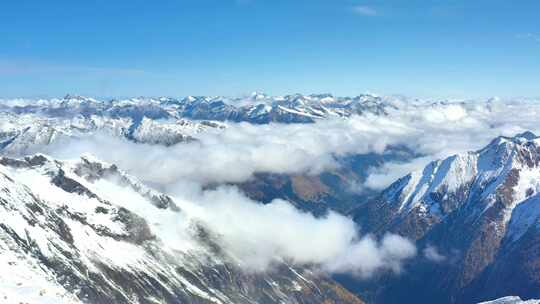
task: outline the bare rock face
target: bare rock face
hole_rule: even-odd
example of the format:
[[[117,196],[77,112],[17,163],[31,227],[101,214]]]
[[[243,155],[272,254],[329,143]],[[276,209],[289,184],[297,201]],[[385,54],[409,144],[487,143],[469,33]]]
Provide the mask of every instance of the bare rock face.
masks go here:
[[[345,278],[346,286],[367,292],[379,283],[378,291],[371,296],[376,302],[393,303],[413,301],[417,303],[469,303],[511,295],[517,295],[527,299],[540,297],[540,283],[539,270],[540,252],[538,247],[540,216],[540,165],[540,140],[529,132],[511,138],[499,137],[482,150],[454,156],[430,164],[421,172],[414,172],[397,181],[389,187],[377,198],[353,211],[352,215],[365,231],[380,235],[390,231],[417,240],[418,247],[426,249],[424,256],[416,259],[406,268],[407,275],[396,278],[382,276],[378,282],[369,284]]]

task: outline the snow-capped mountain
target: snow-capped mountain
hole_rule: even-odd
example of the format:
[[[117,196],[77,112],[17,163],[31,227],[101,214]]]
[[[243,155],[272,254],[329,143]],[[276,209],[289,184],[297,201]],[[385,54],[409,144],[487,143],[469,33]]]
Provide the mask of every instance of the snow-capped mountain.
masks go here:
[[[73,140],[100,136],[124,139],[129,146],[128,155],[139,142],[151,155],[154,148],[169,152],[187,146],[194,149],[174,156],[188,159],[199,152],[198,147],[208,142],[218,161],[231,161],[228,154],[236,151],[219,148],[229,142],[217,140],[236,128],[252,128],[249,136],[238,132],[243,141],[229,141],[249,157],[254,154],[244,148],[248,139],[260,144],[258,131],[283,127],[301,131],[304,137],[325,123],[358,122],[362,131],[373,132],[368,125],[371,121],[382,127],[395,120],[394,129],[409,128],[408,132],[449,122],[484,127],[490,135],[508,125],[521,132],[538,116],[535,106],[497,102],[427,102],[369,95],[354,97],[335,97],[329,94],[274,97],[256,93],[244,98],[207,97],[165,98],[136,98],[104,101],[78,96],[44,100],[12,100],[0,102],[0,154],[6,157],[0,158],[0,263],[7,272],[16,274],[0,282],[0,300],[75,303],[283,303],[360,303],[358,299],[332,280],[310,269],[281,263],[274,272],[245,272],[237,266],[242,262],[229,255],[215,239],[220,237],[196,220],[188,217],[173,240],[163,224],[186,218],[185,205],[151,188],[112,165],[86,155],[75,161],[63,161],[39,154],[22,158],[13,158],[57,148]],[[396,233],[415,241],[421,255],[405,265],[402,276],[380,274],[372,281],[337,275],[339,282],[365,299],[378,303],[474,303],[511,295],[526,299],[539,298],[540,282],[540,139],[529,131],[512,137],[498,137],[483,149],[459,154],[434,162],[397,180],[381,192],[350,189],[365,182],[373,168],[383,167],[388,162],[405,163],[423,155],[405,142],[387,146],[383,152],[369,148],[367,153],[348,150],[333,159],[336,165],[314,173],[291,173],[256,171],[251,178],[226,184],[236,186],[250,199],[267,204],[276,199],[287,200],[299,209],[324,217],[331,210],[352,216],[363,232],[381,237],[387,233]],[[497,303],[520,303],[517,297],[499,299]],[[278,133],[279,141],[285,148],[288,138]],[[512,117],[499,120],[506,110],[511,111]],[[211,183],[202,185],[203,189],[221,186]],[[150,179],[143,180],[149,185],[162,186]],[[291,124],[250,126],[275,122]],[[516,124],[526,115],[528,124]],[[364,139],[357,134],[345,140]],[[433,132],[444,132],[452,128],[441,128]],[[151,161],[163,159],[163,153]]]
[[[146,117],[153,119],[178,118],[182,117],[199,120],[233,121],[238,122],[242,121],[260,124],[272,122],[291,123],[306,123],[313,122],[317,119],[332,117],[347,117],[352,115],[365,113],[384,114],[387,108],[393,108],[392,99],[370,95],[362,95],[354,97],[335,97],[329,94],[311,95],[304,95],[298,94],[279,97],[272,97],[257,93],[248,97],[230,98],[224,97],[190,96],[178,99],[170,98],[135,98],[120,100],[99,101],[95,99],[87,97],[68,95],[61,99],[39,100],[24,100],[0,101],[0,110],[9,111],[20,114],[25,113],[43,114],[54,117],[73,117],[79,115],[86,117],[94,115],[112,117],[129,117],[136,121]]]
[[[267,123],[271,122],[294,123],[306,123],[313,122],[317,119],[332,117],[345,117],[355,114],[361,114],[365,112],[370,112],[376,114],[385,114],[385,108],[391,106],[383,98],[371,95],[363,95],[355,97],[335,97],[329,94],[317,95],[302,95],[298,94],[281,97],[270,97],[265,95],[255,94],[249,99],[230,99],[219,97],[192,97],[181,100],[178,107],[178,112],[181,116],[196,119],[205,119],[237,121],[245,121],[253,123]]]
[[[11,112],[0,112],[0,149],[5,153],[22,153],[32,151],[40,147],[72,138],[82,138],[95,135],[106,135],[119,138],[123,138],[137,142],[153,144],[159,144],[167,146],[182,142],[192,141],[200,132],[218,132],[226,126],[219,123],[206,121],[194,121],[183,119],[172,119],[168,120],[154,119],[144,116],[138,120],[130,117],[117,117],[101,116],[93,114],[86,117],[78,113],[73,117],[50,117],[38,114],[15,114]]]
[[[272,272],[248,272],[241,270],[235,260],[215,242],[216,235],[196,220],[183,217],[182,205],[167,196],[149,188],[116,167],[87,156],[75,161],[61,161],[39,154],[21,159],[0,157],[0,265],[2,272],[0,283],[0,300],[5,303],[246,303],[362,303],[360,300],[323,275],[282,263]],[[189,238],[183,239],[178,231],[169,231],[172,225],[162,225],[167,222],[180,224]]]
[[[68,138],[78,138],[99,133],[128,139],[137,142],[168,145],[194,140],[199,132],[218,131],[226,127],[221,121],[246,122],[260,124],[272,122],[291,123],[309,123],[319,119],[334,117],[345,117],[366,112],[380,115],[393,105],[387,99],[371,95],[364,95],[356,97],[334,97],[328,94],[307,96],[298,94],[281,97],[272,97],[262,94],[254,94],[245,98],[205,97],[188,97],[180,99],[168,98],[137,98],[102,101],[92,98],[67,94],[63,99],[31,100],[18,99],[12,100],[0,100],[0,149],[7,153],[25,153],[32,152],[31,147],[45,145]]]
[[[365,230],[378,234],[394,232],[417,240],[417,244],[425,249],[426,260],[419,261],[410,268],[411,274],[400,278],[398,282],[388,284],[387,294],[406,296],[413,290],[416,299],[424,302],[447,301],[458,303],[483,300],[513,294],[528,298],[540,298],[540,276],[538,246],[540,238],[540,139],[528,131],[513,137],[498,137],[482,150],[456,155],[428,164],[423,170],[409,174],[392,184],[377,199],[358,208],[353,213],[354,218]],[[384,302],[393,302],[381,295]]]

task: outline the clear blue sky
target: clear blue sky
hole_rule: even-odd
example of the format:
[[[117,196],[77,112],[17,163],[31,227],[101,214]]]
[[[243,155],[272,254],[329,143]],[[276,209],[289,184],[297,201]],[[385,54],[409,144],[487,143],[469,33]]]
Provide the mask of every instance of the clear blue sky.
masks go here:
[[[329,92],[339,95],[351,95],[366,92],[389,94],[399,93],[418,96],[540,96],[540,1],[498,0],[392,0],[357,1],[353,0],[168,0],[87,0],[83,1],[51,0],[6,0],[0,2],[0,96],[60,96],[69,92],[95,96],[182,95],[238,95],[257,90],[272,94]]]

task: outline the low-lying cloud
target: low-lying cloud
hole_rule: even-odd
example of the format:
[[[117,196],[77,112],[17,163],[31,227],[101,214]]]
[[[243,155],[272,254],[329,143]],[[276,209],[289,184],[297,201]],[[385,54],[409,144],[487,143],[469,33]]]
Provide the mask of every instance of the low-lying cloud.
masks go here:
[[[395,235],[388,235],[379,241],[370,236],[360,237],[353,221],[342,215],[332,212],[321,218],[316,218],[311,214],[298,210],[286,201],[277,200],[265,205],[248,199],[234,187],[220,187],[216,190],[204,191],[195,199],[176,196],[185,204],[196,204],[188,207],[199,210],[191,213],[212,231],[218,234],[221,244],[230,255],[237,258],[240,264],[248,269],[256,271],[266,270],[277,262],[285,262],[297,265],[312,265],[324,271],[335,273],[350,273],[363,277],[368,277],[380,270],[400,271],[402,261],[415,255],[417,250],[410,241]]]
[[[431,160],[446,157],[453,154],[481,148],[496,136],[503,135],[511,136],[526,130],[540,131],[537,121],[540,114],[540,105],[532,102],[522,102],[506,103],[493,101],[489,103],[466,103],[401,106],[399,110],[390,110],[387,116],[366,115],[323,120],[313,124],[280,124],[254,125],[246,123],[230,123],[224,131],[219,133],[202,133],[197,136],[200,141],[168,147],[133,143],[126,140],[97,135],[92,138],[62,142],[47,148],[51,153],[66,157],[76,157],[83,152],[92,152],[101,158],[117,164],[144,180],[161,185],[169,185],[181,180],[204,184],[245,182],[257,172],[293,174],[315,174],[337,167],[336,157],[353,154],[382,153],[389,147],[404,146],[421,156],[408,163],[398,162],[386,164],[378,169],[369,171],[370,176],[364,186],[380,190],[397,178],[415,169],[419,169]]]
[[[446,260],[446,256],[442,255],[435,246],[431,245],[428,245],[423,251],[423,255],[429,260],[436,263],[440,263],[445,261]]]
[[[94,183],[99,195],[114,203],[124,207],[146,219],[155,235],[169,248],[182,251],[205,251],[205,245],[201,246],[198,230],[193,229],[195,223],[206,230],[223,252],[245,271],[256,272],[272,270],[275,265],[282,263],[299,266],[308,266],[315,270],[332,273],[348,273],[366,279],[378,271],[385,270],[399,273],[403,261],[416,255],[416,248],[410,241],[395,235],[387,235],[380,241],[368,235],[361,238],[354,222],[350,219],[333,211],[322,217],[316,218],[312,214],[298,210],[291,203],[278,199],[266,205],[249,199],[234,186],[221,186],[212,190],[203,190],[192,184],[178,184],[170,194],[181,209],[180,213],[153,207],[146,199],[129,187],[121,186],[114,179],[100,180]]]
[[[480,148],[499,135],[512,135],[526,130],[539,131],[540,105],[529,102],[505,103],[494,101],[489,103],[464,103],[421,105],[401,105],[398,111],[390,109],[387,116],[366,115],[323,120],[310,124],[281,124],[253,125],[245,123],[230,123],[222,133],[200,133],[196,142],[178,144],[170,147],[136,143],[104,135],[72,140],[38,148],[60,158],[76,158],[87,152],[112,163],[176,198],[192,217],[201,221],[220,238],[221,245],[247,268],[255,270],[267,269],[276,261],[287,261],[297,264],[310,264],[331,272],[350,272],[365,278],[381,268],[400,272],[402,261],[415,255],[416,250],[413,244],[399,236],[389,235],[380,240],[358,234],[358,229],[350,219],[332,212],[320,219],[298,210],[285,201],[278,200],[266,205],[250,200],[233,187],[220,186],[213,190],[202,190],[204,185],[241,182],[250,179],[257,172],[293,174],[316,174],[339,166],[336,158],[352,154],[383,153],[390,147],[404,146],[421,156],[409,162],[390,162],[371,171],[363,187],[382,189],[397,178],[412,170],[419,169],[432,159],[441,158],[457,153]],[[441,260],[437,250],[429,249],[423,255],[434,260]]]

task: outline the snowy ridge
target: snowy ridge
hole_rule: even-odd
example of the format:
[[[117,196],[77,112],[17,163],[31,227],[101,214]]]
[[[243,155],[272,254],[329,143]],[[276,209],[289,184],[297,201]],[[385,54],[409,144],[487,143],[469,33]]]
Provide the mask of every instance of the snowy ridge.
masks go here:
[[[536,196],[540,189],[540,172],[538,164],[540,145],[540,140],[531,133],[524,133],[512,138],[508,137],[499,137],[494,140],[486,147],[479,151],[455,155],[443,160],[435,161],[429,164],[421,171],[413,172],[392,185],[383,194],[386,200],[399,204],[398,211],[405,214],[415,209],[421,214],[442,217],[460,206],[449,204],[449,200],[468,197],[470,201],[481,198],[487,204],[481,208],[486,209],[495,202],[500,190],[512,175],[517,175],[515,182],[511,187],[510,200],[507,206],[508,220],[514,208],[531,196]],[[468,203],[462,199],[457,203],[464,204]]]
[[[538,241],[540,237],[540,139],[529,131],[512,137],[498,137],[481,150],[456,155],[430,163],[422,170],[411,173],[395,182],[370,202],[353,210],[353,218],[366,230],[378,235],[393,232],[416,240],[417,246],[424,246],[424,257],[416,260],[409,270],[409,274],[390,283],[381,281],[376,283],[390,286],[387,290],[395,290],[402,286],[413,286],[399,291],[399,298],[406,302],[418,300],[423,303],[459,303],[478,302],[507,295],[516,295],[527,299],[539,297],[538,262]],[[518,298],[507,298],[492,303],[521,303]],[[377,300],[386,303],[387,296],[383,293]],[[388,297],[392,302],[397,296],[390,293]]]
[[[122,138],[142,143],[168,145],[195,140],[195,136],[202,132],[217,132],[224,128],[223,124],[204,121],[196,122],[184,119],[172,120],[152,119],[145,116],[141,120],[136,120],[129,117],[112,117],[93,115],[86,117],[79,115],[72,118],[50,117],[39,114],[16,114],[9,112],[0,112],[0,150],[8,154],[17,154],[31,152],[40,147],[47,145],[64,141],[68,139],[89,137],[98,134],[106,135],[118,138]]]

